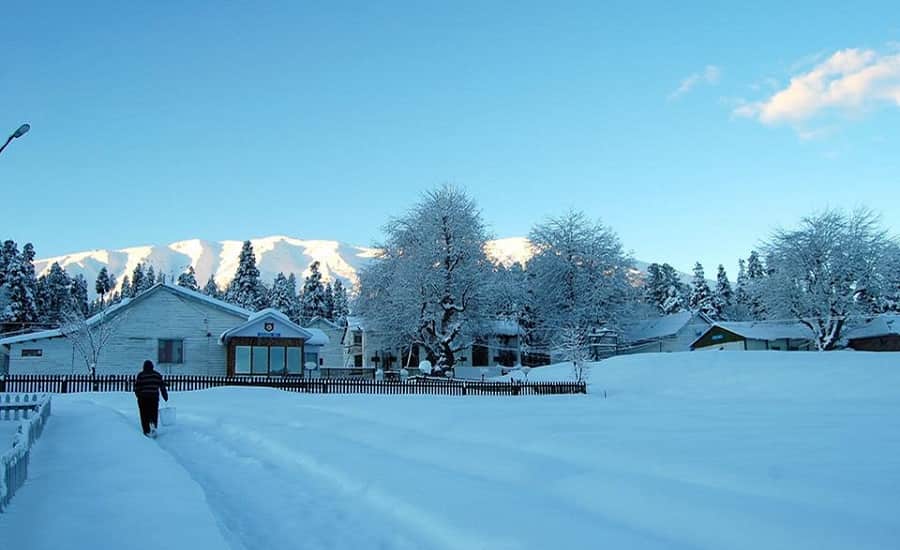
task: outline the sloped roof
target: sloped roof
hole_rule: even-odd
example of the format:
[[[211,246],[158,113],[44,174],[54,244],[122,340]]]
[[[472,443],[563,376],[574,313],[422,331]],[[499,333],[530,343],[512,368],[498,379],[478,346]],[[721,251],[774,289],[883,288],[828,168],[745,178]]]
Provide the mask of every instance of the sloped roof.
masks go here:
[[[747,321],[743,322],[716,322],[699,337],[692,342],[691,348],[711,330],[715,327],[719,327],[748,340],[758,340],[769,341],[783,339],[812,340],[814,336],[808,327],[799,322],[777,322],[755,321]]]
[[[244,318],[248,318],[252,315],[250,311],[240,307],[182,287],[168,283],[157,283],[152,287],[132,298],[124,298],[119,302],[90,317],[85,321],[88,326],[92,326],[105,319],[109,319],[160,290],[164,290],[181,297],[215,307]],[[58,329],[48,330],[17,335],[0,340],[0,345],[8,345],[21,342],[37,340],[62,336],[62,331]]]
[[[323,330],[312,328],[305,328],[295,323],[286,315],[277,309],[271,308],[267,308],[251,314],[250,314],[247,321],[222,333],[219,339],[220,342],[225,343],[235,334],[265,318],[270,318],[275,319],[302,335],[306,344],[311,345],[324,345],[328,344],[330,340]]]
[[[676,334],[690,322],[695,316],[694,312],[688,311],[684,311],[677,313],[656,318],[639,321],[626,327],[624,331],[624,338],[626,342],[633,343],[664,338],[672,336]],[[705,317],[698,314],[698,317],[709,323]]]
[[[846,339],[855,339],[894,335],[900,335],[900,314],[883,314],[869,320],[864,324],[849,331],[846,335]]]

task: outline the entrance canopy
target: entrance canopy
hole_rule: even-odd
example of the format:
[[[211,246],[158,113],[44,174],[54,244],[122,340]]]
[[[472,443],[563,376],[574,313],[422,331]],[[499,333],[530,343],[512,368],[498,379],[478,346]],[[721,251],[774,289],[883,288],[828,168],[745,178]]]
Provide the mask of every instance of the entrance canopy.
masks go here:
[[[324,332],[318,329],[304,328],[290,320],[287,316],[275,309],[269,308],[252,314],[246,322],[223,333],[220,337],[220,342],[227,345],[231,339],[237,337],[298,339],[302,340],[306,346],[322,346],[329,343],[329,338]]]

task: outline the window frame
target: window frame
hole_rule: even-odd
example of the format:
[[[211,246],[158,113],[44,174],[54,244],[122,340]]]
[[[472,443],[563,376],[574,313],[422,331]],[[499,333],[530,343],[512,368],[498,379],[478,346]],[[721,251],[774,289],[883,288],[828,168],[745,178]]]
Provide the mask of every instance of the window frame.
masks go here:
[[[184,338],[157,338],[157,364],[178,365],[184,365]],[[178,343],[178,348],[180,348],[180,353],[175,354],[176,349],[173,344],[170,349],[164,345],[177,343]],[[164,360],[163,353],[164,349],[168,352],[167,356]],[[176,355],[178,360],[176,361]]]

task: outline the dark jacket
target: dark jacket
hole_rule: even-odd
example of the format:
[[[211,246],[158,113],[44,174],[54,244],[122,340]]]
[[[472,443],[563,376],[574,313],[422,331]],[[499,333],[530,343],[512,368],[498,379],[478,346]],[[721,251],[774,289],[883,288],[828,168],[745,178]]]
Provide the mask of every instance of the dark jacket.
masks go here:
[[[138,374],[134,384],[134,393],[139,398],[143,398],[158,399],[160,392],[164,400],[168,401],[168,394],[165,383],[160,373],[154,370],[152,364],[148,365],[145,364],[142,372]]]

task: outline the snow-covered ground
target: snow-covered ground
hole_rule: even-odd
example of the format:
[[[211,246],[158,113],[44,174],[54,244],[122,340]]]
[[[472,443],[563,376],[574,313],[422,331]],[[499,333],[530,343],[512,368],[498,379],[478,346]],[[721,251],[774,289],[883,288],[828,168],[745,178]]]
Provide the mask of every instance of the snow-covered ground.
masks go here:
[[[900,537],[896,498],[900,491],[900,358],[899,354],[713,352],[623,357],[601,363],[592,370],[589,396],[503,397],[348,396],[292,394],[263,389],[229,388],[173,395],[179,421],[153,442],[139,436],[133,397],[124,393],[55,396],[51,421],[35,451],[30,480],[0,520],[0,541],[12,540],[11,548],[433,548],[437,549],[654,548],[835,548],[895,548]],[[532,370],[530,378],[561,378],[571,374],[568,365]],[[156,537],[145,544],[129,544],[130,537]]]
[[[19,421],[10,421],[0,420],[0,453],[1,453],[11,446],[13,437],[17,430],[19,425]]]

